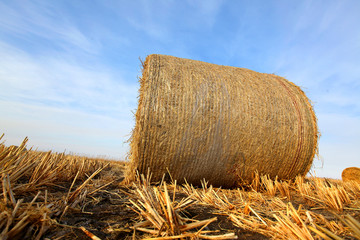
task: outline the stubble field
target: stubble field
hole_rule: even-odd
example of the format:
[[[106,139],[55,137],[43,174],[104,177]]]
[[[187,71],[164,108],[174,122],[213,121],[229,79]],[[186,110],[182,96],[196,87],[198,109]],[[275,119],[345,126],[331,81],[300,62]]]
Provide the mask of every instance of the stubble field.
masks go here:
[[[151,183],[151,174],[137,176],[137,180],[131,183],[124,181],[124,172],[127,166],[125,162],[94,159],[60,153],[34,151],[26,148],[27,138],[19,147],[0,145],[0,175],[1,179],[0,214],[0,239],[187,239],[360,239],[360,183],[312,177],[308,178],[297,177],[294,181],[279,181],[255,174],[252,184],[245,184],[236,189],[213,188],[204,181],[200,187],[187,184],[179,185],[168,176],[169,181]]]

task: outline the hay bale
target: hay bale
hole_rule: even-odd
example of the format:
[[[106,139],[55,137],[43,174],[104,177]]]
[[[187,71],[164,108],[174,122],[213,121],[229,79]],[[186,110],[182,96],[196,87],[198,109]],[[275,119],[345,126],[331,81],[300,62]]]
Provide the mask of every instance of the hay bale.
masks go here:
[[[350,167],[345,169],[344,169],[342,173],[342,180],[345,181],[354,181],[360,183],[360,168],[354,167]]]
[[[285,79],[276,75],[259,73],[247,69],[218,65],[192,60],[154,54],[147,57],[144,63],[140,84],[138,108],[136,114],[136,123],[130,142],[130,156],[131,165],[126,177],[131,180],[136,169],[141,173],[146,173],[149,168],[153,180],[160,180],[165,172],[170,172],[172,177],[183,183],[184,177],[189,183],[198,184],[204,178],[215,186],[231,187],[236,185],[239,180],[251,180],[255,171],[273,178],[277,176],[281,179],[291,179],[298,175],[305,175],[310,168],[316,151],[318,134],[315,114],[309,101],[301,89]]]

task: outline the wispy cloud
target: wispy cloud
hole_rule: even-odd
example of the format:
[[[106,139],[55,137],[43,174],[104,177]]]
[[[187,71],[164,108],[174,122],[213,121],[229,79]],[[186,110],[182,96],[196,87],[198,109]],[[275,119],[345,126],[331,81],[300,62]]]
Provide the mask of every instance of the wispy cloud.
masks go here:
[[[25,39],[28,41],[40,41],[44,39],[51,42],[62,50],[67,49],[72,49],[76,48],[77,51],[81,50],[93,54],[99,52],[101,48],[101,44],[95,39],[90,39],[84,35],[84,34],[62,11],[62,7],[42,1],[30,1],[24,2],[14,0],[12,4],[0,3],[0,8],[2,13],[0,17],[0,24],[3,34],[5,33],[9,37],[16,37]]]
[[[80,62],[73,63],[68,61],[68,59],[55,56],[35,57],[21,50],[0,42],[0,50],[2,53],[0,75],[3,91],[1,98],[26,101],[31,101],[35,103],[57,104],[58,106],[76,109],[84,109],[91,111],[108,114],[120,111],[127,111],[136,106],[136,94],[137,85],[126,83],[121,77],[121,72],[114,72],[104,67],[92,65],[85,65]]]

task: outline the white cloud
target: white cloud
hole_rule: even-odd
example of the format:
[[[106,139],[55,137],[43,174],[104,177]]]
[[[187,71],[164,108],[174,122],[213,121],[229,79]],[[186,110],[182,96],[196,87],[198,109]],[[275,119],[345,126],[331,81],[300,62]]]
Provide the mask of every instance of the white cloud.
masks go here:
[[[15,101],[33,101],[45,104],[49,103],[62,105],[69,108],[82,107],[89,111],[101,111],[108,114],[113,114],[123,112],[119,115],[126,116],[130,116],[124,111],[129,111],[135,108],[136,104],[137,88],[137,84],[131,84],[127,83],[122,79],[120,71],[114,72],[104,67],[93,65],[91,66],[85,65],[75,59],[76,63],[69,62],[67,58],[45,56],[43,57],[34,57],[23,51],[4,43],[0,43],[0,50],[2,54],[0,61],[0,79],[3,91],[1,97],[7,99],[11,99]]]
[[[72,51],[76,47],[77,51],[81,50],[90,54],[98,53],[101,49],[101,43],[95,39],[89,39],[67,16],[63,13],[61,8],[55,4],[50,4],[49,2],[15,1],[10,4],[0,3],[0,10],[2,13],[0,16],[0,26],[2,30],[11,35],[15,35],[17,37],[26,38],[29,42],[31,38],[38,37],[52,41],[52,43],[68,51]]]

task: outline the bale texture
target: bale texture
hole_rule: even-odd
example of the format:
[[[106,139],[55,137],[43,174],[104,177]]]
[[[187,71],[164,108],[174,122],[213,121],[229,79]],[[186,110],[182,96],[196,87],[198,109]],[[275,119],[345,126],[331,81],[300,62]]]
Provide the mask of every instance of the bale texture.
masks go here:
[[[140,82],[139,99],[135,125],[130,142],[130,156],[131,166],[127,174],[129,180],[137,169],[140,173],[152,172],[152,180],[161,180],[163,174],[169,172],[173,179],[183,182],[184,178],[190,183],[198,185],[203,178],[215,186],[232,187],[242,180],[251,180],[255,171],[273,178],[277,176],[281,179],[291,179],[298,175],[305,175],[310,169],[317,147],[318,132],[315,114],[308,99],[300,88],[283,78],[272,74],[264,74],[242,68],[223,66],[192,60],[156,54],[147,57],[144,63]]]
[[[345,169],[344,169],[342,173],[342,180],[345,181],[354,181],[360,183],[360,168],[354,167],[350,167]]]

